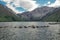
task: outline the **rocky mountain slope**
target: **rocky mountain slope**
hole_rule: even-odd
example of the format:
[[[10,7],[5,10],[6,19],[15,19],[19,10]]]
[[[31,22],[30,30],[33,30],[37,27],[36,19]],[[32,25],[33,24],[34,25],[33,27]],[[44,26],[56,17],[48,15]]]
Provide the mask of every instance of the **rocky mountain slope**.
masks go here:
[[[43,6],[45,7],[41,7],[34,10],[30,12],[25,12],[21,14],[18,14],[23,20],[28,21],[40,21],[40,19],[50,12],[54,12],[52,11],[56,8],[50,7]]]
[[[41,21],[50,22],[60,22],[60,8],[56,8],[50,15],[49,13],[41,19]]]
[[[19,21],[20,19],[21,18],[17,17],[13,11],[5,6],[0,4],[0,22],[11,21]]]
[[[49,21],[54,22],[52,21],[57,22],[59,22],[60,20],[60,8],[47,7],[46,6],[38,8],[37,8],[34,10],[30,12],[28,11],[29,12],[25,12],[21,14],[20,13],[18,14],[14,13],[13,11],[5,6],[0,4],[0,22],[5,22],[18,21],[43,21],[48,22],[46,21],[51,22]]]

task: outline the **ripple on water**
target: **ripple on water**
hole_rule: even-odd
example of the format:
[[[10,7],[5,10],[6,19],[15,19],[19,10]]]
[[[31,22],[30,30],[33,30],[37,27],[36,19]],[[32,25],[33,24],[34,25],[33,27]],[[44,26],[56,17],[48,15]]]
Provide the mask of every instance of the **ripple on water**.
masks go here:
[[[49,27],[39,28],[33,28],[35,29],[31,28],[21,28],[23,29],[17,28],[7,28],[3,29],[5,28],[0,28],[0,40],[60,40],[60,33],[59,35],[60,31],[60,28],[57,28],[57,29],[52,26],[53,27]],[[58,30],[57,32],[55,31]],[[54,30],[53,31],[53,29],[54,29]]]

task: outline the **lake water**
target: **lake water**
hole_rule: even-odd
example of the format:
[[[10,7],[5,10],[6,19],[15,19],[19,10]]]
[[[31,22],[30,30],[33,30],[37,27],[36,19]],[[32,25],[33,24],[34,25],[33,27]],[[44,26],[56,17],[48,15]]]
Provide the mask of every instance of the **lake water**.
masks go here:
[[[0,40],[60,40],[60,24],[52,24],[54,25],[49,24],[50,22],[0,22],[0,27],[3,27],[8,26],[8,28],[0,28]],[[30,27],[26,28],[22,27],[24,28],[18,28],[20,26],[32,26],[30,25],[38,26],[40,26],[38,27],[40,28],[32,28]],[[41,26],[47,26],[48,25],[50,27],[40,27]],[[17,28],[13,28],[16,27],[17,27]],[[52,23],[53,22],[51,22],[51,23]]]

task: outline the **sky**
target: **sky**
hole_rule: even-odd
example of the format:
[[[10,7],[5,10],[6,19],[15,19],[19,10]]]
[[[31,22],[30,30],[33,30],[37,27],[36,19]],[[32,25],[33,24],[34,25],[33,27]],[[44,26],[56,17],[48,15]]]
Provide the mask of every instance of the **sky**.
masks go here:
[[[0,4],[4,5],[5,6],[6,6],[11,9],[15,12],[18,13],[22,13],[28,11],[32,11],[37,8],[40,7],[44,6],[53,7],[60,7],[60,0],[0,0]]]

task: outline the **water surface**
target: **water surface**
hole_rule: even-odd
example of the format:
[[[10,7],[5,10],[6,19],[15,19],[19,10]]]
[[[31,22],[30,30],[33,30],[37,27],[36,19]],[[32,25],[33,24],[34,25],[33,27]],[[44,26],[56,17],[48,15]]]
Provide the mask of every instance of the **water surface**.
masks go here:
[[[53,25],[48,24],[48,21],[47,23],[45,22],[1,22],[0,25],[0,27],[3,26],[1,27],[8,26],[9,28],[0,28],[0,40],[60,40],[60,25],[59,24]],[[16,27],[23,26],[32,26],[30,25],[40,26],[49,25],[49,27],[45,27],[35,28],[28,27],[30,28],[13,28],[15,25]],[[11,27],[12,28],[10,28],[10,27]]]

